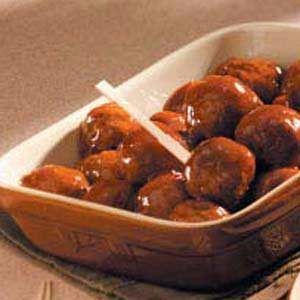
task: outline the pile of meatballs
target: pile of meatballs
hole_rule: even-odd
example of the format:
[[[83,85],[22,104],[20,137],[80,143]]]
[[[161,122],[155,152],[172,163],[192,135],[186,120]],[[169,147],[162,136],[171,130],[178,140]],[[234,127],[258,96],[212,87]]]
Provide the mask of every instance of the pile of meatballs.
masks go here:
[[[159,128],[179,142],[192,153],[186,165],[182,164],[164,148],[142,127],[115,103],[104,104],[93,109],[79,127],[78,146],[81,159],[74,168],[55,165],[46,165],[35,170],[21,179],[24,186],[78,198],[101,204],[124,209],[149,216],[175,221],[198,222],[221,219],[253,202],[298,172],[300,162],[300,60],[294,63],[284,70],[274,61],[261,58],[230,58],[201,80],[190,81],[175,91],[166,102],[162,111],[153,115],[151,119]]]

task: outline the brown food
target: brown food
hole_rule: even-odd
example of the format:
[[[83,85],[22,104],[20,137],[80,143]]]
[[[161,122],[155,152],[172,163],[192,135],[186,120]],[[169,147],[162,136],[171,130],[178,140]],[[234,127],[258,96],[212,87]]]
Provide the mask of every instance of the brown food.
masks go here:
[[[203,197],[212,200],[229,209],[234,210],[239,205],[242,198],[244,197],[255,174],[255,158],[248,148],[236,142],[224,137],[215,137],[203,142],[195,148],[193,153],[185,168],[185,175],[187,180],[186,187],[190,195],[196,198]]]
[[[217,67],[214,74],[221,75],[230,75],[235,77],[241,80],[245,84],[249,86],[265,103],[271,103],[273,99],[279,92],[280,83],[282,78],[282,71],[280,67],[273,61],[268,59],[260,58],[252,58],[248,59],[242,58],[231,58],[226,61]]]
[[[289,102],[290,107],[299,111],[300,111],[300,61],[298,61],[294,63],[287,69],[282,83],[281,92],[281,93],[287,95]]]
[[[294,90],[294,88],[298,85],[299,81],[300,73],[300,59],[292,64],[286,69],[282,82],[281,89],[281,93],[283,94],[287,94],[290,90]]]
[[[81,123],[79,131],[79,146],[80,154],[84,157],[88,155],[106,150],[116,149],[123,140],[126,135],[137,127],[138,125],[124,110],[114,103],[108,103],[95,108],[90,112],[85,120]]]
[[[186,94],[187,90],[191,83],[189,82],[188,82],[173,92],[166,102],[163,108],[163,110],[167,111],[182,112],[183,112],[184,108],[184,101]]]
[[[298,98],[296,98],[290,97],[290,96],[286,94],[283,94],[275,98],[272,104],[277,105],[282,105],[289,108],[296,110],[299,114],[300,110],[300,101],[295,100]],[[300,85],[299,86],[300,88]],[[300,97],[299,98],[300,100]]]
[[[253,91],[239,80],[230,76],[220,76],[214,75],[205,77],[203,80],[193,82],[188,89],[185,101],[186,108],[185,113],[189,135],[193,141],[201,140],[203,137],[208,138],[216,136],[221,136],[232,137],[236,126],[241,118],[250,111],[263,104]]]
[[[286,71],[285,75],[284,76],[281,88],[281,96],[279,97],[274,100],[273,104],[282,104],[295,110],[300,111],[300,61],[298,61],[289,66],[289,67]]]
[[[201,80],[188,82],[175,91],[167,101],[162,112],[155,113],[150,120],[163,131],[189,150],[201,142],[193,152],[191,157],[185,167],[150,134],[115,103],[110,103],[94,108],[80,125],[79,132],[79,151],[83,158],[78,164],[78,170],[54,165],[47,165],[34,171],[22,179],[22,185],[59,194],[76,197],[110,206],[132,210],[151,216],[180,221],[195,222],[218,219],[228,214],[223,206],[233,211],[243,207],[253,200],[253,195],[259,197],[275,187],[297,172],[300,165],[300,115],[291,108],[300,110],[300,60],[291,65],[283,78],[281,68],[272,60],[257,58],[249,59],[231,58],[216,68],[215,75],[206,76]],[[253,181],[256,169],[255,154],[258,162],[259,170],[266,167],[282,167],[262,175],[257,182]],[[264,102],[272,105],[264,105],[259,96]],[[180,173],[184,170],[185,177]],[[283,83],[279,93],[282,79]],[[237,142],[230,139],[234,137]]]
[[[182,173],[171,172],[166,174],[160,175],[156,177],[150,181],[140,189],[135,202],[135,211],[142,214],[159,218],[168,219],[170,213],[175,206],[180,202],[187,198],[187,194],[185,190],[184,182],[184,178]]]
[[[298,112],[300,112],[300,97],[297,98],[289,95],[290,94],[283,94],[275,98],[272,104],[276,104],[285,106],[295,110]],[[300,89],[300,85],[299,83],[299,87]]]
[[[282,94],[284,95],[277,96],[272,103],[272,104],[277,105],[282,105],[286,107],[290,107],[289,99],[288,98],[286,94]]]
[[[237,128],[235,136],[237,141],[246,145],[254,152],[258,161],[269,166],[287,166],[292,165],[299,152],[300,146],[300,115],[295,111],[280,105],[265,105],[251,112],[242,119]]]
[[[80,197],[84,194],[87,189],[89,185],[83,173],[75,169],[65,167],[56,165],[46,165],[33,171],[27,175],[22,178],[22,185],[28,187],[45,191],[59,194],[72,197]]]
[[[288,179],[295,175],[300,171],[297,167],[287,167],[285,168],[281,168],[270,171],[260,176],[260,177],[256,185],[255,192],[256,199],[257,198],[259,198],[266,194],[270,191],[278,186]]]
[[[169,216],[170,220],[184,222],[198,222],[211,221],[221,219],[225,217],[229,214],[225,209],[218,205],[210,201],[199,199],[196,200],[192,199],[188,199],[183,202],[178,203]]]
[[[78,167],[83,173],[89,181],[90,183],[94,183],[99,181],[103,179],[107,180],[116,179],[120,178],[119,164],[120,160],[120,155],[119,151],[115,150],[107,150],[97,154],[93,154],[81,160]]]
[[[125,208],[130,200],[132,192],[132,188],[131,184],[125,181],[119,180],[105,180],[103,179],[97,183],[92,186],[88,192],[84,195],[83,199],[89,201],[109,206],[120,208]]]
[[[153,121],[159,122],[164,124],[174,131],[180,134],[184,134],[187,130],[187,129],[184,117],[182,113],[175,112],[171,111],[160,111],[162,112],[155,113],[151,118],[152,122]]]
[[[146,182],[148,177],[154,174],[160,173],[172,170],[182,170],[182,166],[180,162],[162,146],[160,145],[158,141],[145,130],[141,127],[127,135],[120,147],[120,152],[121,156],[120,163],[120,170],[122,178],[134,183],[138,183],[140,184]]]

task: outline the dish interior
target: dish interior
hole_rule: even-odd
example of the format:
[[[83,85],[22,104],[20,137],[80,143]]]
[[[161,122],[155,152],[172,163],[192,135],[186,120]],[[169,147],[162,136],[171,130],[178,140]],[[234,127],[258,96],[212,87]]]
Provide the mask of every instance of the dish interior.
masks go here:
[[[300,40],[294,37],[300,33],[300,27],[289,25],[266,23],[260,24],[246,24],[218,31],[202,38],[175,52],[118,87],[124,96],[149,117],[154,113],[160,110],[171,92],[184,83],[193,79],[198,79],[205,75],[212,68],[229,57],[235,56],[246,57],[266,57],[278,61],[283,67],[300,58]],[[78,160],[77,145],[77,127],[91,109],[105,102],[105,98],[101,97],[86,106],[24,142],[9,152],[0,159],[0,182],[12,185],[18,185],[21,177],[40,165],[51,163],[72,166]],[[289,47],[283,47],[283,40],[285,45],[292,45]]]

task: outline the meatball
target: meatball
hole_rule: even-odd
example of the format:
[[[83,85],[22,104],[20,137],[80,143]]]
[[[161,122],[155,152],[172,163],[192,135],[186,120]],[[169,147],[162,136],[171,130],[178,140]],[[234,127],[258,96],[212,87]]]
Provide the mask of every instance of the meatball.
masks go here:
[[[259,198],[266,194],[270,191],[278,186],[288,179],[295,175],[300,171],[297,167],[284,167],[286,168],[281,168],[270,171],[260,176],[260,177],[256,185],[255,192],[256,199],[257,198]]]
[[[290,96],[292,95],[288,94],[286,95],[288,103],[288,107],[289,107],[297,111],[298,112],[300,112],[300,96],[298,97]],[[300,88],[300,83],[299,86]],[[300,95],[300,92],[299,93]]]
[[[283,78],[281,89],[281,94],[286,94],[290,96],[292,98],[299,103],[300,103],[300,60],[294,63],[288,67]]]
[[[84,157],[91,154],[100,152],[104,150],[116,149],[123,140],[126,134],[136,128],[138,125],[124,110],[114,103],[108,103],[95,108],[88,115],[84,122],[81,123],[79,130],[79,148],[80,154]]]
[[[88,192],[84,195],[83,199],[89,201],[109,206],[120,208],[124,208],[128,206],[132,192],[132,188],[131,184],[125,181],[119,180],[107,180],[103,179],[91,187]]]
[[[272,104],[279,105],[284,105],[282,106],[288,107],[295,110],[299,113],[300,111],[300,101],[299,102],[296,98],[290,97],[290,96],[286,94],[283,94],[275,98]],[[299,99],[300,100],[300,96]]]
[[[163,123],[171,129],[179,134],[182,134],[186,133],[187,129],[186,125],[185,120],[182,113],[175,112],[169,111],[163,111],[155,114],[151,117],[151,120],[157,122]]]
[[[249,86],[265,103],[271,103],[273,99],[279,92],[280,83],[282,78],[282,69],[273,61],[268,59],[260,58],[252,58],[248,59],[242,58],[230,58],[225,62],[217,67],[214,74],[221,75],[230,75],[235,77],[241,80],[245,84]]]
[[[218,205],[212,202],[207,200],[198,199],[196,200],[192,199],[188,199],[176,205],[169,216],[170,220],[184,222],[200,222],[216,220],[221,219],[225,217],[229,214],[225,209]]]
[[[204,141],[195,148],[185,168],[186,186],[188,193],[194,197],[203,197],[214,201],[230,210],[234,210],[240,203],[246,193],[255,174],[255,157],[247,147],[227,138],[221,137],[217,137]]]
[[[277,98],[273,101],[273,104],[282,104],[295,110],[300,111],[300,61],[297,61],[288,68],[284,77],[283,80],[281,88],[281,96]]]
[[[159,218],[168,219],[169,215],[175,206],[180,202],[187,198],[187,194],[185,190],[183,173],[171,172],[169,173],[163,174],[156,177],[150,181],[140,189],[136,198],[135,205],[135,211],[142,214]]]
[[[289,97],[289,95],[284,94],[275,98],[272,104],[281,105],[291,108],[295,110],[299,113],[300,111],[300,96],[299,99],[295,98]]]
[[[45,191],[59,194],[72,197],[80,197],[84,194],[87,189],[89,185],[83,173],[75,169],[65,167],[56,165],[47,165],[33,171],[27,175],[22,178],[22,185],[28,187]]]
[[[169,97],[164,106],[163,110],[170,111],[179,112],[183,112],[184,101],[186,94],[187,90],[189,87],[191,83],[189,82],[185,84],[178,89],[174,91],[174,93]]]
[[[241,118],[247,113],[263,104],[255,93],[236,78],[229,76],[206,76],[203,80],[195,82],[189,87],[185,100],[186,109],[185,114],[189,136],[195,141],[216,136],[221,136],[232,137],[236,126]]]
[[[97,154],[93,154],[81,160],[78,167],[83,173],[89,181],[90,183],[94,183],[104,179],[108,180],[113,179],[120,179],[119,163],[120,159],[120,155],[119,151],[113,150],[107,150]]]
[[[237,141],[248,146],[254,153],[257,159],[262,165],[273,166],[288,166],[292,164],[299,152],[300,146],[300,115],[295,111],[280,105],[265,105],[247,114],[240,122],[236,130],[235,136]]]
[[[286,107],[290,107],[289,99],[288,99],[287,95],[283,94],[284,95],[277,96],[274,100],[272,104],[277,105],[282,105]]]
[[[120,153],[121,157],[120,162],[120,171],[122,178],[134,183],[142,184],[147,181],[148,177],[154,174],[160,173],[171,170],[182,170],[182,164],[162,146],[159,143],[156,139],[143,128],[139,128],[126,136],[120,147]]]

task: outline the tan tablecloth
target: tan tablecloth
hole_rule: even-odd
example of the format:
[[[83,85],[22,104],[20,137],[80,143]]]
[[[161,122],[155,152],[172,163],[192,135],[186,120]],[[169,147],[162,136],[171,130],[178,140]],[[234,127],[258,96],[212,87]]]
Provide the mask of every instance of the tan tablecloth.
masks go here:
[[[44,0],[1,0],[0,6],[0,154],[16,144],[92,100],[98,95],[92,86],[104,77],[116,84],[120,83],[172,51],[209,31],[236,23],[252,21],[300,21],[300,0],[294,0],[166,0],[70,0],[66,1]],[[0,299],[31,299],[37,284],[37,278],[54,276],[59,283],[64,299],[73,299],[75,294],[78,299],[90,299],[88,295],[78,289],[72,288],[68,282],[60,279],[47,270],[35,264],[11,246],[1,240],[0,245]],[[159,295],[152,299],[162,299]]]

